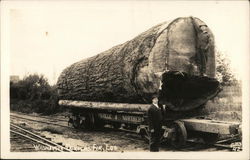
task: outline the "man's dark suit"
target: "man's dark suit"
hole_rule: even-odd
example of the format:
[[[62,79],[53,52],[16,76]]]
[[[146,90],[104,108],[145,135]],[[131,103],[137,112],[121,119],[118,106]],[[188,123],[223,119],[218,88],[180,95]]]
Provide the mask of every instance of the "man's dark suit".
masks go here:
[[[163,119],[162,115],[161,108],[159,108],[152,104],[148,110],[147,112],[149,125],[150,137],[150,151],[159,151],[160,135],[161,137],[160,132],[162,124],[162,119]],[[152,128],[155,131],[151,133]]]

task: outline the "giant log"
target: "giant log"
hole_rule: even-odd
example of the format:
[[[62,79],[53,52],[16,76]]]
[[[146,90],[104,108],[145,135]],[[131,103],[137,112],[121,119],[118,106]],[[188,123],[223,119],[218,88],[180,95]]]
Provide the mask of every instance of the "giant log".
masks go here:
[[[216,95],[218,91],[219,85],[218,81],[214,79],[215,73],[215,65],[214,38],[212,33],[205,23],[196,17],[182,17],[174,20],[165,22],[153,27],[139,35],[133,39],[94,56],[75,63],[64,69],[58,79],[57,85],[59,95],[61,100],[88,101],[126,103],[150,103],[151,95],[158,94],[160,99],[160,103],[168,105],[171,110],[177,111],[193,109],[203,104],[210,98]]]

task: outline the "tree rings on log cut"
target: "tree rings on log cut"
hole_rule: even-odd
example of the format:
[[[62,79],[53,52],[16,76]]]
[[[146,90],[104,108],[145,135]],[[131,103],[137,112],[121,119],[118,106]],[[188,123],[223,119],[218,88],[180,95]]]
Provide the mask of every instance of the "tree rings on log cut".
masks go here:
[[[122,44],[116,46],[95,56],[79,61],[64,69],[59,78],[57,84],[59,95],[61,100],[95,101],[102,102],[133,103],[150,103],[152,94],[159,94],[161,85],[166,86],[165,81],[161,78],[169,71],[179,71],[190,77],[194,76],[213,78],[215,74],[214,39],[212,33],[205,23],[199,19],[194,17],[182,17],[171,21],[165,22],[153,27],[139,35],[133,39]],[[184,96],[184,99],[197,97],[197,93],[192,94],[193,97],[186,97],[189,95],[183,92],[177,96]],[[172,106],[178,108],[183,106],[170,100]],[[168,101],[172,97],[166,97],[162,98],[162,102]],[[189,89],[187,84],[192,82],[187,81],[183,89]],[[160,95],[168,94],[167,91],[161,91]],[[214,83],[211,88],[216,88]],[[191,86],[199,88],[199,86],[191,85]],[[206,88],[204,92],[210,92],[211,90],[206,91]],[[174,83],[176,86],[179,82]],[[179,91],[177,89],[173,91]]]

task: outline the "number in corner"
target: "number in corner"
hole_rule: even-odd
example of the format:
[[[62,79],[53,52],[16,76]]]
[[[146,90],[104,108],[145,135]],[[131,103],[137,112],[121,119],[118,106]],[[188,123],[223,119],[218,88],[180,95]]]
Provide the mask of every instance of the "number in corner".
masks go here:
[[[231,143],[231,145],[230,145],[232,149],[232,150],[237,152],[242,151],[242,143],[240,142],[233,142],[235,143]]]

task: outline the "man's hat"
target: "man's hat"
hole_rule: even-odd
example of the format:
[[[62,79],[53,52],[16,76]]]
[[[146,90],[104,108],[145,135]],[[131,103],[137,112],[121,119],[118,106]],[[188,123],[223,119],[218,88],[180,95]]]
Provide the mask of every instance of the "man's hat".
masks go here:
[[[155,93],[152,97],[152,99],[157,98],[158,98],[158,95],[156,94]]]

